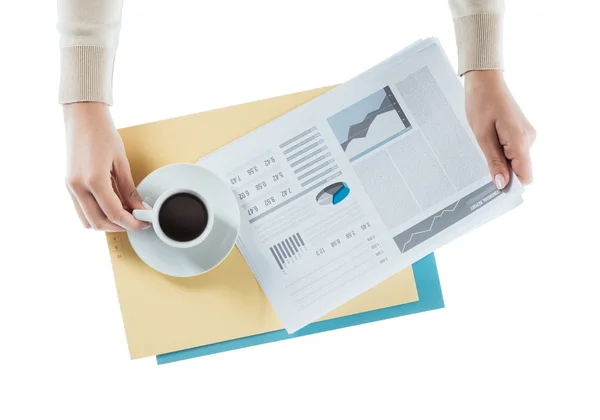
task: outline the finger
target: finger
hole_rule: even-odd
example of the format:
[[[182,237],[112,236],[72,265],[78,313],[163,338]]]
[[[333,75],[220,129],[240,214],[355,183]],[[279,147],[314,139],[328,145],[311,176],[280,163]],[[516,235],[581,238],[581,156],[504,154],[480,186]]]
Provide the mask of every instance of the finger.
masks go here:
[[[525,138],[513,141],[512,141],[502,146],[505,157],[510,161],[529,155],[530,144],[529,146],[529,140]],[[502,138],[501,141],[505,141]]]
[[[528,139],[529,137],[530,146],[533,146],[537,137],[537,133],[535,129],[531,125],[528,130]]]
[[[142,199],[138,192],[133,179],[129,163],[125,157],[117,160],[114,165],[114,176],[117,188],[124,204],[131,210],[144,208]]]
[[[133,215],[123,208],[123,204],[113,189],[110,176],[100,177],[90,182],[90,191],[93,195],[99,207],[107,219],[114,224],[122,227],[128,230],[138,230],[146,227],[147,223],[141,222],[134,218]]]
[[[527,185],[531,183],[533,179],[532,170],[532,166],[530,154],[530,142],[528,138],[523,138],[516,141],[512,141],[504,147],[505,156],[509,159],[511,168],[520,180],[522,184]]]
[[[523,185],[530,185],[533,181],[533,175],[531,159],[528,153],[515,159],[511,160],[511,166],[515,174]]]
[[[503,125],[497,127],[500,142],[503,146],[504,153],[506,157],[510,162],[511,168],[522,184],[527,185],[531,183],[533,179],[531,159],[530,154],[530,150],[535,133],[530,132],[528,129],[520,129],[520,127]]]
[[[84,183],[77,177],[69,177],[67,181],[67,186],[70,193],[77,203],[77,207],[83,215],[83,219],[95,230],[101,230],[111,232],[121,232],[125,230],[123,228],[114,224],[109,221],[99,207],[93,196],[88,190]]]
[[[507,186],[510,179],[510,168],[502,147],[499,142],[497,134],[494,129],[490,129],[487,133],[477,136],[478,141],[483,152],[486,158],[489,170],[496,188],[501,189],[505,188]]]
[[[98,231],[115,232],[125,232],[124,228],[110,221],[100,207],[91,192],[87,191],[76,196],[86,217],[93,229]]]
[[[90,230],[91,226],[85,215],[85,214],[81,208],[79,202],[73,193],[69,188],[68,190],[69,196],[70,196],[73,202],[76,212],[84,227],[85,228]]]

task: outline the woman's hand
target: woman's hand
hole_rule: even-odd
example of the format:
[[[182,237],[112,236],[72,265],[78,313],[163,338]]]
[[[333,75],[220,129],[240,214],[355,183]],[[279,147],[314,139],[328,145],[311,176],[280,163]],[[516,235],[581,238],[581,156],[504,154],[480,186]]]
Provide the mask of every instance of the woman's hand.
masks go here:
[[[122,141],[115,128],[107,105],[96,102],[82,102],[63,106],[67,144],[67,186],[80,219],[86,228],[111,232],[143,229],[149,225],[136,220],[128,210],[143,208],[143,203],[135,187]]]
[[[493,70],[471,71],[465,74],[466,106],[467,118],[481,148],[486,156],[490,172],[497,188],[502,189],[508,184],[510,176],[510,168],[514,173],[525,186],[533,181],[530,153],[530,148],[535,140],[536,134],[535,130],[524,115],[506,85],[501,71]]]

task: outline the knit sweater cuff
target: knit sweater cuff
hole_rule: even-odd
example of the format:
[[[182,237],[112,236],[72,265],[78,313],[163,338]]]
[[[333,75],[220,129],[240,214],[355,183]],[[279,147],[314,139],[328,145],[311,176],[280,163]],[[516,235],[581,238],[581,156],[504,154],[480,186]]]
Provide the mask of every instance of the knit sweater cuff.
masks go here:
[[[461,75],[471,70],[478,70],[503,69],[502,42],[502,32],[503,16],[500,14],[475,14],[473,15],[464,16],[454,18],[454,23],[458,52],[458,72]]]
[[[114,49],[96,46],[73,46],[61,48],[60,57],[60,73],[59,100],[60,104],[88,101],[102,102],[112,106],[112,84],[115,55]]]

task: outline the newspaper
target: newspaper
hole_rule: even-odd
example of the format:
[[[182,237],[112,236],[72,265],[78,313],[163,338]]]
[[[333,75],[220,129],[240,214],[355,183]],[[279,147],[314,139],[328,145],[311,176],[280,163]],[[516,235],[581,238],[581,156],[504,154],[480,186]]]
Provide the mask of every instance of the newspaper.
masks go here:
[[[437,40],[432,38],[419,41],[362,74],[203,158],[198,163],[223,177],[235,193],[241,210],[242,220],[238,246],[287,331],[293,333],[459,236],[520,204],[523,189],[514,175],[510,187],[500,191],[494,186],[483,155],[466,120],[462,85]]]

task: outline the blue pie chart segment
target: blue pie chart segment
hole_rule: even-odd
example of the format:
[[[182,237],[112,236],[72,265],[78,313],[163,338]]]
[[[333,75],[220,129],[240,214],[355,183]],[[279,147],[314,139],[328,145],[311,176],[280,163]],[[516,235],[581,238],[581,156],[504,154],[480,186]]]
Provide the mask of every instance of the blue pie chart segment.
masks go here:
[[[349,194],[350,193],[350,189],[344,184],[344,186],[339,189],[333,196],[333,204],[335,205],[339,203],[345,199]]]
[[[316,200],[318,204],[323,205],[334,205],[338,204],[344,200],[349,194],[350,190],[346,183],[342,182],[336,182],[326,187],[317,194]]]

